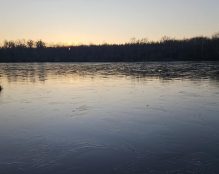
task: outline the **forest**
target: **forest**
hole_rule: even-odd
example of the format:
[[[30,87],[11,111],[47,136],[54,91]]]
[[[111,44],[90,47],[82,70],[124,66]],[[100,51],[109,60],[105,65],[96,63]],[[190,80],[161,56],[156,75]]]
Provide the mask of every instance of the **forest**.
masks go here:
[[[187,39],[172,39],[168,37],[164,37],[159,41],[149,41],[146,39],[142,39],[138,40],[133,38],[131,42],[122,44],[108,44],[92,45],[62,46],[60,45],[50,46],[41,40],[35,41],[31,40],[25,41],[26,40],[10,41],[4,41],[0,48],[0,62],[133,62],[156,61],[219,61],[219,33],[209,37],[195,37]]]

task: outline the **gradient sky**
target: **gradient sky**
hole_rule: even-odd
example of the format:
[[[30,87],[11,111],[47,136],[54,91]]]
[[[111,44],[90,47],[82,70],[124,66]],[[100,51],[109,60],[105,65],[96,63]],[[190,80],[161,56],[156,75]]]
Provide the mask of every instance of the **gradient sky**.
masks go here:
[[[209,36],[216,32],[219,32],[219,0],[0,0],[0,43],[4,40],[31,39],[42,39],[47,42],[52,43],[61,43],[76,44],[83,43],[87,44],[92,43],[102,43],[104,42],[115,43],[128,42],[132,37],[141,38],[147,38],[150,40],[157,40],[165,35],[177,38],[181,38],[195,36],[204,35]]]

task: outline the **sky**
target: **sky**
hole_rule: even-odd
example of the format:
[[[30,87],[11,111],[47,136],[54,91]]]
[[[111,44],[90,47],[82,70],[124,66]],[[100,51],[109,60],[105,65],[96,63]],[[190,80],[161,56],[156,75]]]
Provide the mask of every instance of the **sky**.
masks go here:
[[[163,36],[168,36],[176,38],[185,38],[202,35],[206,36],[210,36],[216,32],[219,32],[219,0],[0,0],[0,42],[7,40],[30,39],[36,40],[41,39],[48,43],[74,44],[78,44],[116,43],[122,43],[130,41],[131,38],[146,38],[149,40],[158,40]]]

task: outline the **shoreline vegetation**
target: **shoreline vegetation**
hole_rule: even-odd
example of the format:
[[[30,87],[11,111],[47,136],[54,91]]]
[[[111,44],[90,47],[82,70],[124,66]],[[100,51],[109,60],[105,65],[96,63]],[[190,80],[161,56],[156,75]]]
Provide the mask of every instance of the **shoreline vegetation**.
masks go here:
[[[191,39],[184,39],[178,40],[167,37],[163,37],[161,40],[156,42],[145,39],[138,40],[133,38],[130,43],[120,44],[111,44],[89,45],[67,46],[58,45],[54,46],[49,46],[41,40],[37,41],[29,40],[27,41],[23,40],[13,41],[5,41],[0,48],[0,62],[134,62],[157,61],[219,61],[219,32],[211,37],[202,37],[204,36],[189,38]]]

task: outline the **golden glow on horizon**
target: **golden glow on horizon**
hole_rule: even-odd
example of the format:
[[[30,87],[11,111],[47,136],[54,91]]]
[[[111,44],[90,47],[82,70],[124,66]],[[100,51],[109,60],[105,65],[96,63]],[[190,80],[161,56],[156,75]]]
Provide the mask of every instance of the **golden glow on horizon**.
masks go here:
[[[98,0],[89,1],[85,0],[22,0],[0,0],[0,19],[1,23],[0,34],[0,43],[6,40],[30,39],[35,40],[41,39],[48,44],[80,45],[81,44],[104,44],[102,43],[116,44],[129,42],[131,38],[135,37],[138,39],[146,38],[150,41],[155,41],[160,40],[163,36],[167,36],[178,39],[187,38],[203,35],[210,36],[219,30],[219,0],[192,0],[188,1],[174,0],[170,0],[166,1],[162,0],[118,0],[112,0],[108,1]]]

